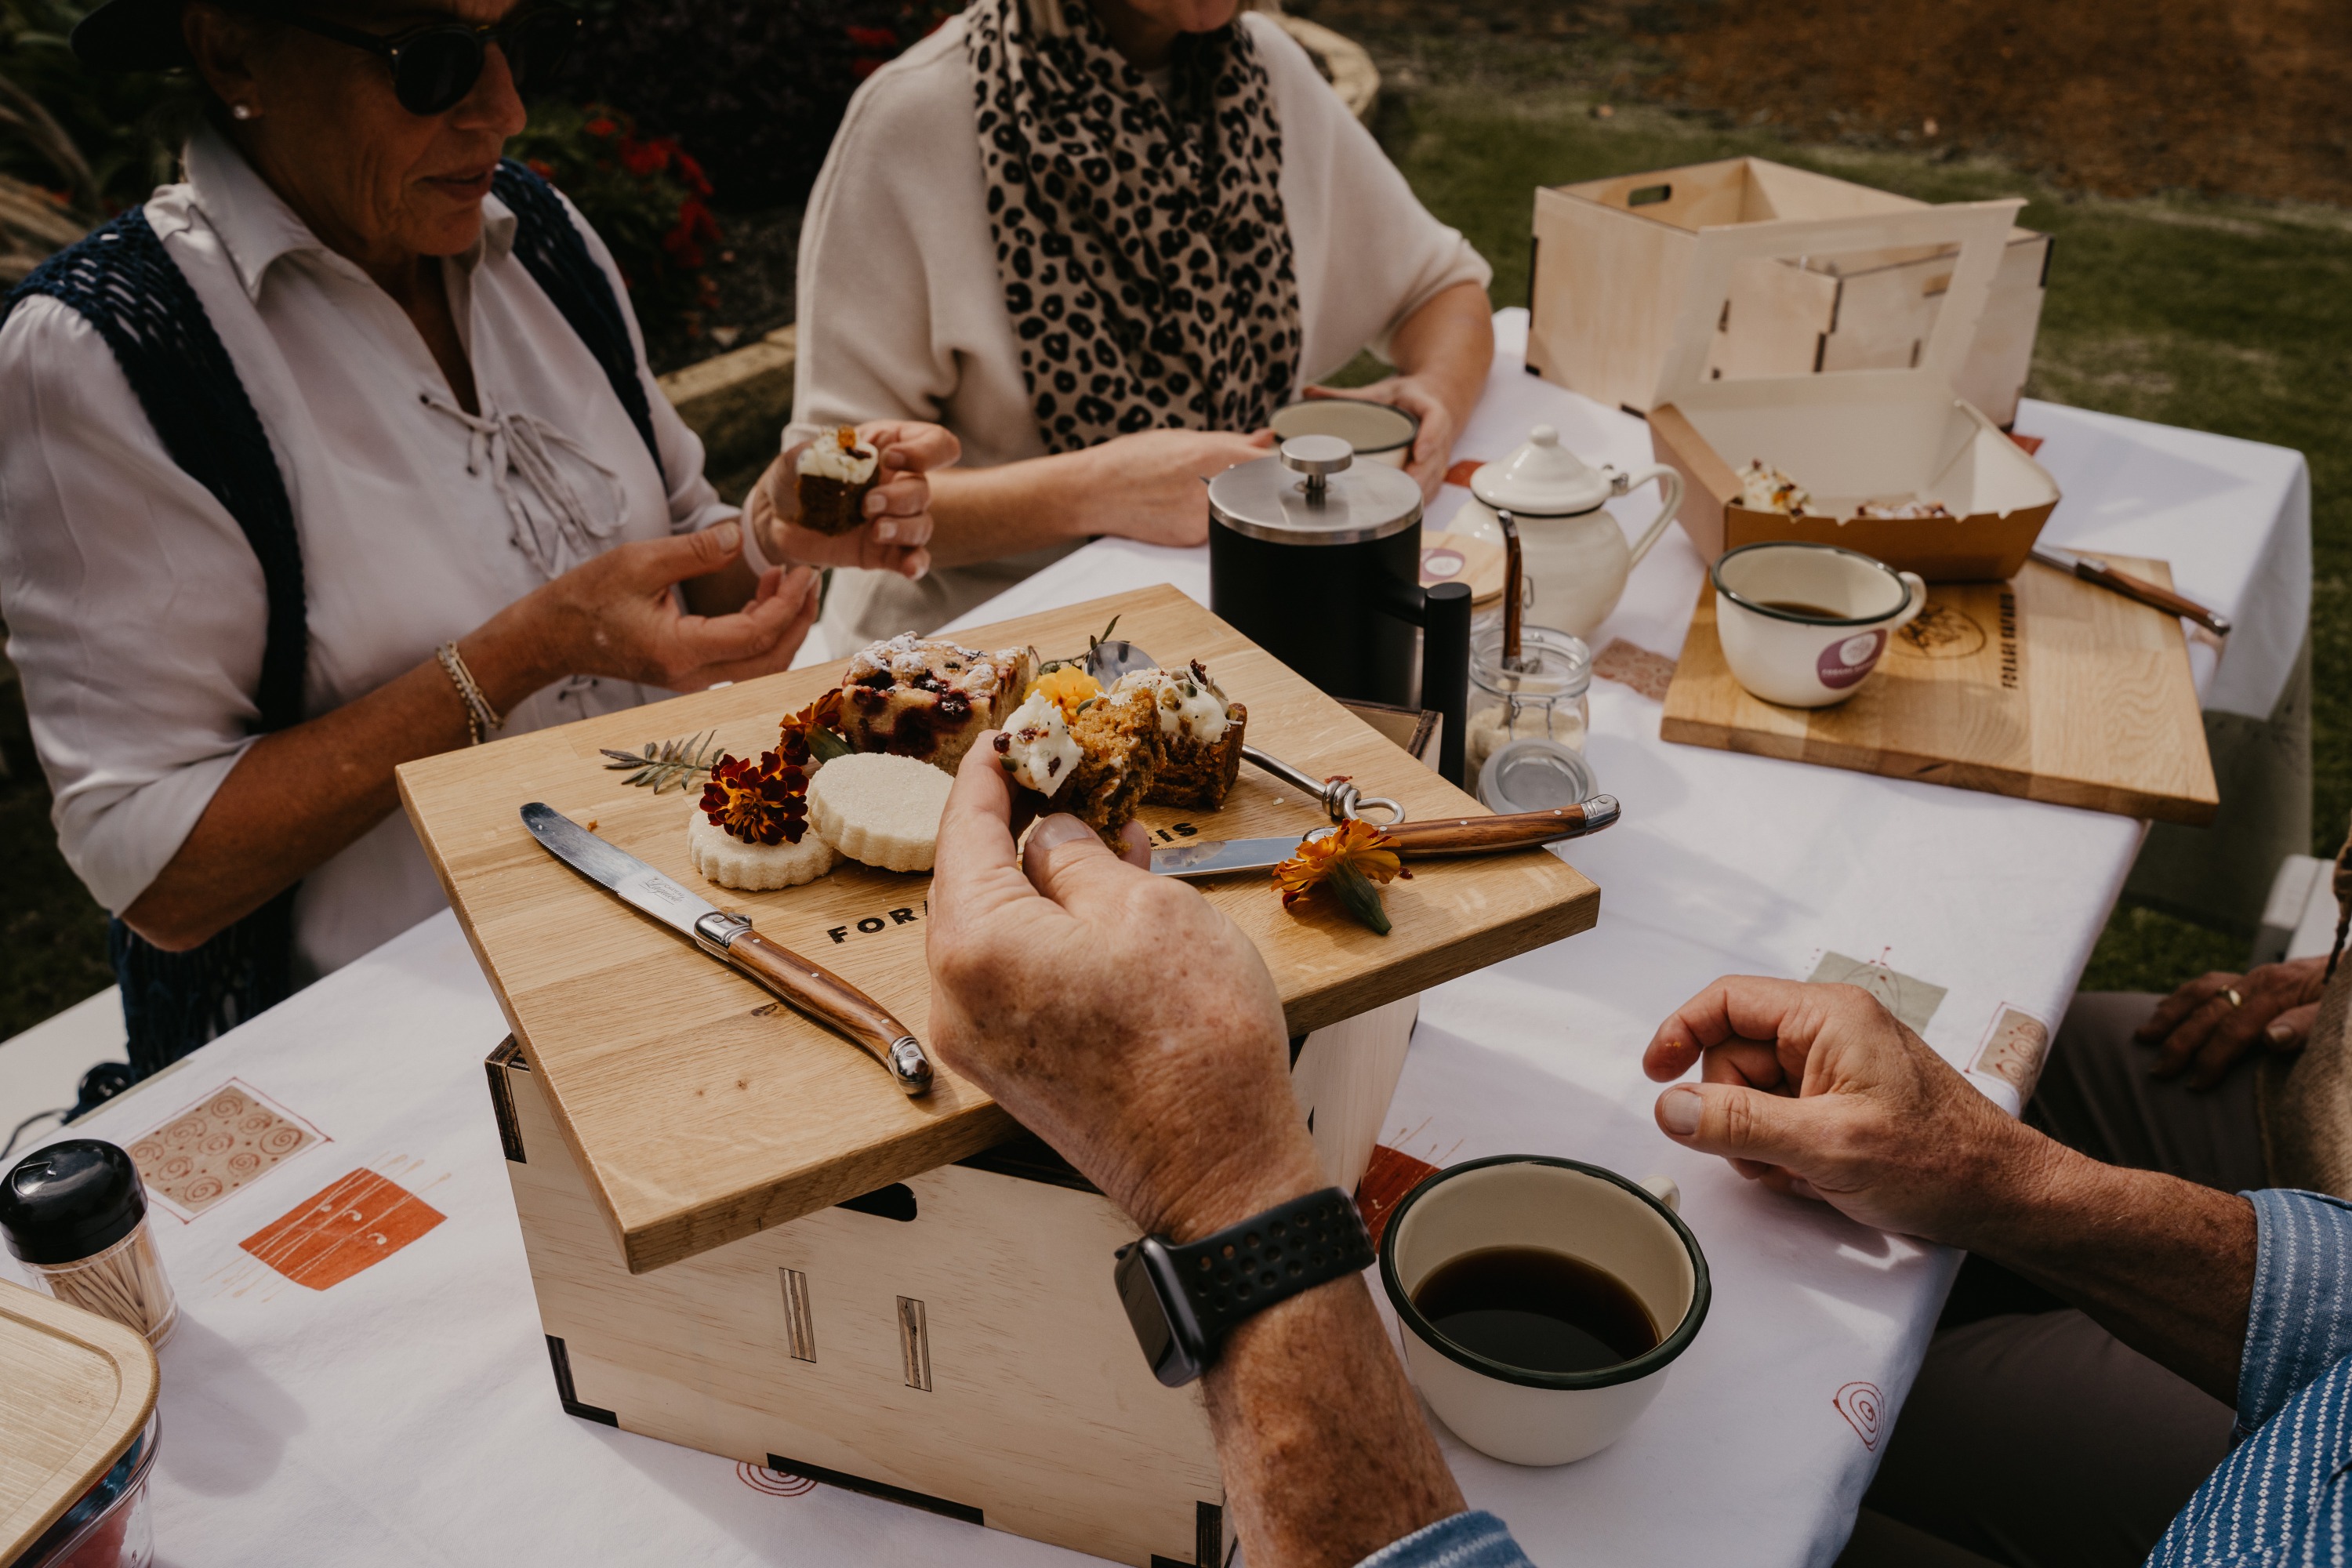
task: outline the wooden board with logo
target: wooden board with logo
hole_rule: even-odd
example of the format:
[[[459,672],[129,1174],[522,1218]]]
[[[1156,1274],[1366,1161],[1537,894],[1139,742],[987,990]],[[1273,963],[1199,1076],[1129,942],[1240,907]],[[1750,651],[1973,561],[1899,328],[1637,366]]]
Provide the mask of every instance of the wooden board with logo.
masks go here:
[[[2219,799],[2179,620],[2032,561],[2011,582],[1931,584],[1924,614],[1895,634],[1877,668],[1853,698],[1836,707],[1809,710],[1778,707],[1749,695],[1730,675],[1717,637],[1714,588],[1706,583],[1664,705],[1664,740],[1968,788],[2122,815],[2197,825],[2212,820]],[[2171,586],[2166,563],[2105,555],[2118,569]]]
[[[991,1147],[1015,1129],[977,1088],[943,1068],[929,1096],[908,1100],[858,1052],[550,857],[520,826],[519,807],[540,799],[698,891],[685,847],[693,796],[628,786],[599,752],[709,731],[738,755],[772,745],[777,720],[840,681],[841,664],[803,669],[420,761],[399,770],[404,801],[577,1163],[635,1273],[655,1268]],[[1430,863],[1387,892],[1393,933],[1381,938],[1328,908],[1286,912],[1263,877],[1202,885],[1204,894],[1253,938],[1275,975],[1293,1034],[1301,1036],[1593,925],[1600,890],[1555,854],[1525,852]],[[1119,633],[1168,663],[1200,658],[1249,713],[1250,742],[1315,775],[1350,774],[1368,794],[1393,795],[1413,817],[1484,814],[1484,809],[1183,595],[1163,585],[955,635],[979,649],[1031,644],[1047,657],[1076,655],[1116,614]],[[775,893],[709,893],[874,996],[920,1037],[928,1027],[927,878],[845,864],[813,884]],[[1325,819],[1297,790],[1248,767],[1218,814],[1149,809],[1142,820],[1163,840],[1303,833]]]

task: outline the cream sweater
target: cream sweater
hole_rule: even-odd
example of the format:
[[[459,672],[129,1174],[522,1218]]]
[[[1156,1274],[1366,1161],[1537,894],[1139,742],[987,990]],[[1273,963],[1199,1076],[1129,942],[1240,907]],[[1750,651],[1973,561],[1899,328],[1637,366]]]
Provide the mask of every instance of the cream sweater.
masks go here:
[[[1001,286],[989,220],[961,16],[871,77],[855,96],[812,194],[798,255],[795,433],[875,418],[916,418],[945,424],[962,440],[964,465],[986,467],[1044,455]],[[1486,282],[1491,269],[1458,232],[1435,220],[1297,44],[1268,16],[1244,14],[1268,73],[1284,144],[1280,186],[1292,237],[1303,327],[1302,374],[1310,381],[1336,372],[1365,346],[1380,350],[1401,321],[1441,290],[1463,281]],[[823,624],[834,656],[906,629],[927,633],[1072,549],[1060,545],[980,565],[940,570],[919,584],[877,572],[836,573]]]

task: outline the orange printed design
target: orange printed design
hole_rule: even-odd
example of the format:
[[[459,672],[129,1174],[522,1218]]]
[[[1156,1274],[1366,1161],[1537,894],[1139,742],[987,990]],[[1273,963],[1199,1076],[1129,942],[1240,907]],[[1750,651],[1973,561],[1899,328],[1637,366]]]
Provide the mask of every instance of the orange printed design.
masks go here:
[[[1438,1173],[1439,1167],[1383,1144],[1376,1144],[1356,1193],[1356,1203],[1373,1244],[1377,1248],[1389,1218],[1400,1203],[1428,1177]]]
[[[806,771],[776,751],[764,752],[757,763],[723,754],[713,766],[699,805],[710,823],[747,844],[772,846],[784,841],[799,844],[807,830]],[[806,741],[788,734],[785,744],[796,744],[802,763],[807,761]]]
[[[1833,1405],[1853,1428],[1867,1450],[1874,1452],[1881,1433],[1885,1406],[1884,1393],[1875,1385],[1867,1382],[1853,1382],[1842,1386],[1833,1396]]]
[[[152,1202],[185,1223],[301,1151],[327,1141],[322,1132],[233,1078],[206,1097],[132,1142],[128,1148]]]
[[[446,1216],[405,1188],[369,1169],[350,1173],[239,1244],[241,1248],[292,1281],[316,1290],[325,1290],[394,1254],[442,1223]]]

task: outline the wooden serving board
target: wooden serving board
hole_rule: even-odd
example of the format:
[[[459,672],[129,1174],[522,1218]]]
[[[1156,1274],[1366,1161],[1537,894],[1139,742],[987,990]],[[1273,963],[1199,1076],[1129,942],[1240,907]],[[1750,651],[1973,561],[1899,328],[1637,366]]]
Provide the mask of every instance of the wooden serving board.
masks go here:
[[[0,1281],[0,1432],[7,1435],[0,1449],[0,1562],[13,1563],[107,1473],[136,1439],[155,1407],[159,1376],[156,1358],[142,1335],[122,1325],[6,1281]]]
[[[867,1058],[551,858],[520,826],[519,807],[541,799],[720,905],[751,915],[761,931],[859,985],[928,1039],[927,875],[896,875],[848,862],[804,888],[751,894],[709,887],[687,859],[687,827],[698,791],[656,795],[606,768],[599,752],[709,731],[738,755],[772,746],[778,720],[840,681],[842,663],[799,670],[412,763],[398,770],[404,801],[473,947],[634,1271],[643,1272],[983,1150],[1016,1129],[974,1086],[942,1067],[928,1097],[906,1100]],[[1552,854],[1520,853],[1426,863],[1386,890],[1393,933],[1381,938],[1316,900],[1290,914],[1261,875],[1201,884],[1203,893],[1254,939],[1274,974],[1293,1035],[1304,1034],[1592,926],[1600,889]],[[1232,698],[1247,705],[1251,742],[1314,774],[1350,774],[1367,793],[1394,796],[1415,819],[1486,811],[1173,587],[1160,586],[954,635],[969,647],[1034,645],[1046,657],[1075,655],[1117,614],[1120,634],[1168,662],[1202,658]],[[1166,839],[1302,834],[1326,819],[1299,792],[1246,765],[1222,812],[1147,810],[1142,821]]]
[[[1845,704],[1811,711],[1777,706],[1750,696],[1729,674],[1717,637],[1714,588],[1706,583],[1664,705],[1663,739],[2194,826],[2211,821],[2219,800],[2180,623],[2172,616],[2032,561],[2011,582],[1930,584],[1927,610],[1894,637],[1878,669]],[[2169,588],[2170,570],[2162,563],[2110,555],[2115,566]]]

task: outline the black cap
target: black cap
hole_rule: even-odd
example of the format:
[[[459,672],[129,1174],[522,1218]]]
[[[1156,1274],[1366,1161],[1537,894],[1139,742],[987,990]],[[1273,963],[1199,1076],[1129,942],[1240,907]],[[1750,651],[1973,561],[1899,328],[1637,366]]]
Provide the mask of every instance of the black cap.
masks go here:
[[[132,1160],[120,1146],[95,1139],[79,1139],[49,1145],[26,1155],[0,1182],[0,1233],[10,1253],[27,1263],[49,1265],[75,1262],[106,1249],[135,1229],[147,1211],[142,1184]]]
[[[191,65],[181,33],[181,18],[185,0],[107,0],[75,26],[68,39],[74,55],[85,65],[101,72],[160,71]]]

